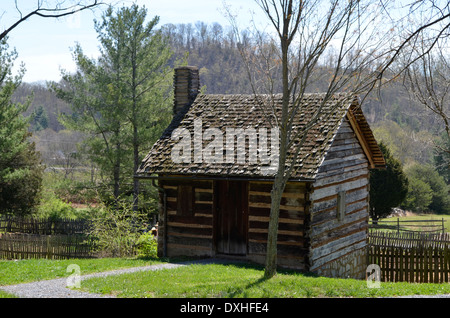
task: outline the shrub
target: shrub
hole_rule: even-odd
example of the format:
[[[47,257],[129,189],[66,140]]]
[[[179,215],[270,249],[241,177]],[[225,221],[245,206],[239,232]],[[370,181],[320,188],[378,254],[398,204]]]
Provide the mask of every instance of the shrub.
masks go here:
[[[41,200],[41,202],[37,209],[35,216],[37,217],[57,219],[60,218],[67,218],[74,219],[78,217],[76,211],[70,204],[65,202],[59,198],[51,191],[45,191]]]
[[[140,258],[153,258],[157,257],[157,241],[155,237],[149,232],[145,232],[147,233],[142,234],[139,238],[136,245],[137,249],[137,256]]]
[[[143,214],[133,211],[129,204],[118,202],[116,206],[107,206],[101,209],[93,209],[93,214],[91,218],[94,227],[90,233],[96,239],[97,251],[101,252],[113,257],[122,257],[135,256],[135,248],[138,240],[146,226],[146,218]]]

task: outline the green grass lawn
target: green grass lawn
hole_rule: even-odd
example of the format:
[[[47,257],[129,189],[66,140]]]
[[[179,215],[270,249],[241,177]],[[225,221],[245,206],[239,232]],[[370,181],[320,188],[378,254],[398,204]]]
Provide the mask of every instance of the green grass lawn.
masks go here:
[[[127,298],[162,298],[166,297],[175,298],[189,297],[194,298],[206,297],[211,298],[238,298],[242,297],[251,298],[271,298],[346,297],[362,298],[371,297],[389,297],[405,295],[426,294],[450,294],[450,284],[421,284],[399,283],[382,283],[380,288],[369,288],[365,280],[323,278],[291,271],[279,271],[275,277],[268,280],[264,279],[263,267],[245,264],[210,264],[208,265],[188,265],[177,268],[154,271],[131,273],[81,281],[81,290]],[[73,273],[67,271],[67,267],[71,264],[76,264],[80,267],[82,275],[91,273],[131,267],[144,266],[160,263],[165,261],[113,258],[96,259],[48,260],[44,259],[11,261],[0,261],[0,285],[8,285],[48,279],[67,277]],[[13,296],[0,292],[0,298]]]
[[[376,297],[388,297],[406,295],[429,294],[441,294],[450,293],[450,284],[420,284],[398,283],[382,283],[380,288],[369,288],[365,280],[343,279],[336,279],[312,276],[289,271],[281,271],[274,278],[266,280],[264,276],[263,268],[247,265],[229,264],[231,265],[213,264],[209,265],[192,265],[171,269],[166,269],[150,272],[131,273],[103,278],[94,278],[81,282],[81,290],[127,298],[162,298],[166,297],[175,298],[200,298],[204,297],[211,298],[219,297],[224,298],[297,298],[320,297],[353,297],[357,298]]]
[[[59,260],[37,259],[15,260],[0,260],[0,286],[5,285],[10,285],[50,279],[63,278],[73,274],[73,271],[67,272],[67,268],[71,263],[80,266],[81,275],[118,269],[133,267],[145,266],[165,262],[161,260],[147,260],[137,259],[115,258],[103,258],[101,259],[81,259]],[[14,296],[0,290],[0,298],[10,298]]]
[[[0,260],[0,286],[5,285],[10,285],[35,281],[53,279],[67,277],[74,272],[67,272],[67,268],[71,263],[80,266],[81,275],[105,271],[132,267],[145,266],[164,262],[157,260],[150,260],[119,258],[102,258],[100,259],[79,259],[59,260],[37,259],[15,260]]]
[[[429,214],[415,214],[417,215],[413,215],[400,218],[400,221],[405,220],[433,220],[440,221],[444,218],[444,222],[445,232],[450,232],[450,215]]]

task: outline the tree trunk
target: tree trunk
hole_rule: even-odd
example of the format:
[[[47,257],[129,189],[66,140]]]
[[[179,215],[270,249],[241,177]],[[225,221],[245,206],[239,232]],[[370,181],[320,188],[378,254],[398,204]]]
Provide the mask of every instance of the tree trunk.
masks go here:
[[[138,133],[136,124],[135,126],[134,124],[133,140],[134,156],[134,167],[133,174],[134,172],[135,174],[139,167],[140,162],[139,157],[139,156]],[[133,211],[137,212],[138,208],[139,186],[139,181],[137,178],[133,178]]]
[[[117,203],[117,201],[120,195],[120,145],[117,145],[116,154],[116,159],[114,163],[113,172],[113,179],[114,187],[113,191],[114,199]]]
[[[135,43],[131,45],[131,54],[130,59],[132,68],[131,81],[132,107],[132,116],[133,138],[132,144],[133,146],[133,157],[134,163],[133,174],[135,174],[138,168],[140,163],[139,156],[139,145],[137,113],[138,112],[137,97],[137,86],[136,82],[138,74],[137,73],[137,46],[135,40],[137,39],[133,37],[133,43]],[[137,212],[138,208],[139,186],[139,180],[133,177],[133,211]]]
[[[267,278],[271,278],[275,275],[277,267],[277,239],[278,233],[279,215],[280,205],[282,194],[284,190],[284,186],[282,183],[283,176],[277,175],[275,179],[273,187],[271,193],[271,207],[269,223],[266,257],[265,272],[264,276]]]
[[[292,10],[292,1],[289,5],[288,13],[285,17],[283,28],[283,36],[280,37],[282,57],[282,72],[283,96],[280,133],[280,141],[278,169],[274,181],[273,187],[271,193],[271,209],[269,223],[267,248],[266,257],[265,278],[271,278],[276,274],[277,262],[277,242],[279,214],[281,199],[287,180],[285,176],[286,168],[286,162],[288,147],[288,116],[290,96],[289,85],[288,55],[289,47],[289,41],[287,37]]]

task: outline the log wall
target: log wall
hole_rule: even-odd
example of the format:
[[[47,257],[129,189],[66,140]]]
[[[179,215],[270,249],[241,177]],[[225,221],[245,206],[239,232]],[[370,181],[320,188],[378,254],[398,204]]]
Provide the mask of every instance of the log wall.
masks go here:
[[[292,182],[287,184],[281,200],[278,233],[278,243],[277,247],[278,263],[280,266],[293,268],[305,271],[307,262],[308,242],[305,235],[306,229],[305,217],[307,209],[307,198],[306,194],[307,188],[307,183]],[[259,263],[264,263],[267,243],[270,209],[272,182],[250,182],[249,187],[249,222],[248,245],[248,258]]]
[[[180,255],[187,256],[213,256],[213,181],[203,181],[165,180],[160,182],[160,186],[166,191],[167,227],[167,233],[164,233],[165,230],[163,210],[163,195],[160,193],[160,221],[158,229],[158,253],[161,257],[163,252],[164,235],[167,234],[167,256],[176,256]],[[192,213],[187,215],[180,214],[180,207],[178,202],[179,188],[184,186],[192,186],[194,193],[194,201]]]
[[[345,119],[341,125],[320,169],[317,178],[312,187],[310,217],[310,227],[308,233],[310,244],[309,258],[310,266],[309,270],[323,276],[340,277],[358,277],[365,274],[365,257],[364,253],[367,243],[369,184],[369,176],[368,161],[347,119]],[[345,200],[342,206],[346,209],[339,212],[338,197]]]
[[[214,226],[216,224],[215,217],[214,181],[194,181],[174,180],[170,181],[164,180],[159,185],[165,190],[166,196],[167,222],[167,256],[176,256],[180,255],[193,256],[214,256],[216,252]],[[308,250],[305,217],[307,206],[306,194],[307,183],[287,183],[282,199],[280,210],[278,241],[278,252],[279,264],[284,267],[289,267],[299,269],[306,269],[306,258]],[[272,187],[272,182],[264,182],[252,181],[248,183],[249,191],[248,201],[249,199],[247,233],[247,259],[264,264],[266,250],[270,209],[270,194]],[[192,185],[195,192],[195,200],[192,214],[186,215],[180,214],[179,189]],[[158,253],[162,257],[165,230],[164,221],[163,195],[160,193],[160,221],[158,231]]]

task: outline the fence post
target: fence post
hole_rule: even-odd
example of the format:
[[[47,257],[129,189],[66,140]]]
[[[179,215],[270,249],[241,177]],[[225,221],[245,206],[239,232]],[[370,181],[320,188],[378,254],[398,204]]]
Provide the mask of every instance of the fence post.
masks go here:
[[[48,235],[47,235],[46,239],[47,245],[47,257],[48,259],[52,259],[51,247],[50,242],[50,237],[52,236]]]

